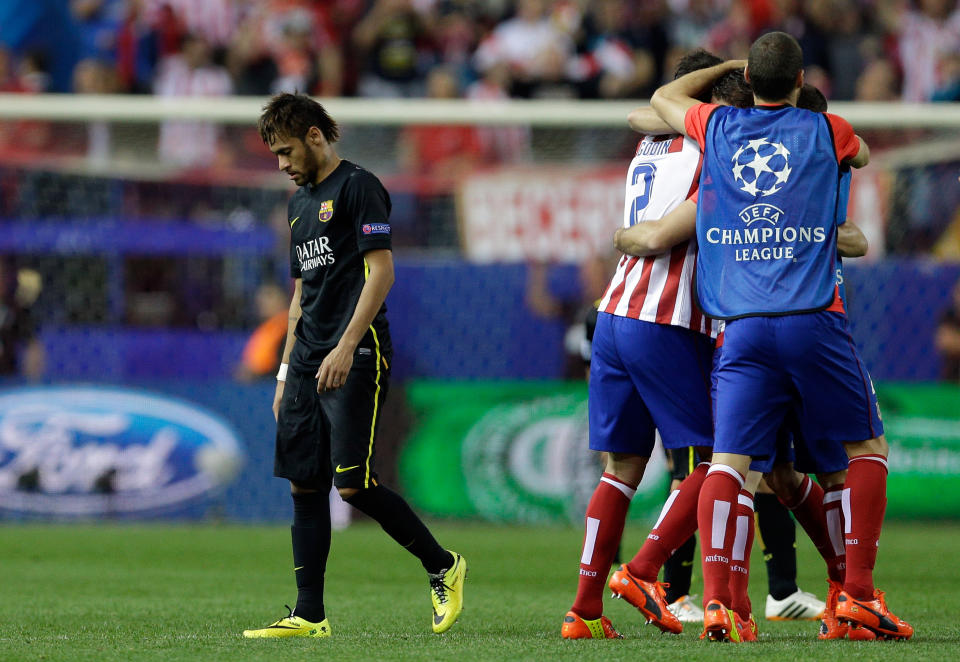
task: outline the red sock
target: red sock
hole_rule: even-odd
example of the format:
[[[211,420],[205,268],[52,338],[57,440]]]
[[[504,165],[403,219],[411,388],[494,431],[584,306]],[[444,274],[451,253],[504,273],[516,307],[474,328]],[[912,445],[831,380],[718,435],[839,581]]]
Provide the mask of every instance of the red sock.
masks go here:
[[[701,463],[680,484],[678,488],[671,493],[661,511],[659,518],[642,546],[635,556],[626,566],[632,575],[647,581],[655,581],[661,569],[672,553],[684,543],[696,531],[698,498],[709,467],[709,463]]]
[[[735,534],[730,557],[730,584],[731,602],[728,606],[745,620],[749,619],[752,612],[752,607],[748,593],[750,555],[755,535],[754,505],[752,495],[747,490],[740,490],[736,511]]]
[[[586,513],[586,528],[580,567],[577,594],[571,610],[586,620],[598,619],[602,614],[602,597],[611,565],[623,532],[626,514],[631,500],[635,493],[635,486],[629,486],[610,474],[604,473],[588,505]]]
[[[733,547],[730,552],[730,608],[739,614],[741,619],[748,620],[753,609],[750,603],[750,597],[747,593],[747,585],[750,580],[750,552],[753,548],[753,538],[756,532],[756,524],[753,518],[753,495],[745,490],[740,490],[737,500],[737,520],[734,527]]]
[[[844,524],[842,504],[843,485],[836,485],[825,490],[823,496],[823,510],[833,558],[827,560],[828,570],[828,575],[832,580],[843,583],[845,579],[846,561],[846,549],[844,539]]]
[[[729,567],[736,529],[736,516],[737,498],[743,484],[743,477],[729,466],[714,464],[710,469],[701,489],[698,505],[698,520],[701,542],[701,552],[704,580],[704,606],[711,600],[717,599],[724,605],[729,607],[731,600],[729,584]]]
[[[873,600],[874,590],[872,572],[876,561],[877,547],[886,505],[886,494],[887,464],[886,458],[880,455],[870,454],[851,458],[841,501],[843,510],[846,553],[846,572],[843,589],[856,600]]]
[[[845,558],[845,550],[841,543],[838,550],[831,539],[825,512],[827,506],[824,502],[824,491],[819,484],[804,476],[796,491],[787,497],[779,499],[793,514],[827,564],[828,577],[832,580],[842,582],[843,576],[841,568]]]

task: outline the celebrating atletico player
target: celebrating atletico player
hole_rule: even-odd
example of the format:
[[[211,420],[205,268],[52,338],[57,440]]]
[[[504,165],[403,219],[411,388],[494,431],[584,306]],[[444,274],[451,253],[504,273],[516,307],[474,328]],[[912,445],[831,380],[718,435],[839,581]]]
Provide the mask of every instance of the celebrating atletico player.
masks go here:
[[[666,448],[695,446],[707,457],[713,442],[709,382],[716,326],[695,306],[692,297],[696,244],[691,240],[676,246],[667,243],[661,253],[642,258],[623,256],[601,302],[593,341],[589,389],[590,449],[607,452],[605,470],[587,508],[577,595],[561,626],[564,639],[620,637],[603,613],[602,598],[610,566],[622,534],[626,513],[651,453],[657,429]],[[675,134],[667,136],[645,136],[640,144],[627,172],[624,227],[661,217],[686,201],[696,192],[702,154],[695,142]],[[622,595],[637,607],[649,604],[645,615],[663,631],[680,632],[681,622],[667,609],[663,586],[654,580]],[[719,63],[720,59],[702,50],[682,58],[677,69],[677,76]],[[713,98],[718,102],[733,102],[731,98]]]
[[[775,31],[759,38],[752,46],[745,74],[754,89],[755,108],[739,109],[701,103],[696,97],[718,77],[745,64],[741,60],[694,72],[657,90],[651,105],[671,127],[696,140],[704,152],[704,169],[697,213],[697,298],[707,315],[727,321],[724,350],[718,366],[714,460],[699,497],[698,524],[705,535],[702,552],[705,589],[705,636],[715,640],[730,640],[734,625],[730,610],[729,561],[736,536],[736,502],[751,460],[774,455],[777,431],[787,413],[799,403],[804,429],[815,432],[802,441],[813,458],[831,454],[842,443],[851,462],[843,491],[847,569],[835,612],[838,619],[869,628],[882,638],[910,638],[914,628],[888,611],[882,592],[875,590],[872,574],[884,511],[888,450],[870,378],[852,340],[836,287],[836,216],[842,167],[863,167],[869,160],[869,149],[842,117],[796,109],[795,103],[803,82],[801,49],[794,38]]]

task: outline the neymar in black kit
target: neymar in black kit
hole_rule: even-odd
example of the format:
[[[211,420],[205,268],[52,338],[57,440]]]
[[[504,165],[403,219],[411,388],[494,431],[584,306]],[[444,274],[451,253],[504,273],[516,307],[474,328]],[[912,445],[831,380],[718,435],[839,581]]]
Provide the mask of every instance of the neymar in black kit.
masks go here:
[[[324,612],[324,578],[331,537],[328,495],[332,484],[347,502],[373,519],[397,542],[419,559],[428,574],[433,609],[432,628],[438,634],[450,629],[462,611],[466,561],[461,555],[443,548],[402,497],[379,482],[374,465],[378,424],[388,386],[392,351],[384,301],[394,279],[391,239],[389,194],[374,174],[339,157],[334,147],[340,128],[319,103],[304,95],[280,94],[269,101],[258,122],[261,138],[278,159],[278,166],[300,187],[289,202],[291,276],[296,283],[289,310],[288,332],[273,405],[277,426],[274,475],[290,480],[293,503],[292,548],[298,594],[295,608],[287,616],[264,628],[244,631],[245,638],[328,637],[332,630]]]

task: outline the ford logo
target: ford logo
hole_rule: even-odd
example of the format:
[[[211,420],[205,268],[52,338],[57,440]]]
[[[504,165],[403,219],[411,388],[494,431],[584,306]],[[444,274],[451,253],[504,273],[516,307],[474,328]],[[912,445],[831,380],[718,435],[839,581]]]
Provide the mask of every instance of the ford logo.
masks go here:
[[[230,483],[235,478],[244,459],[237,435],[222,419],[190,403],[155,394],[116,388],[82,387],[25,388],[0,394],[0,509],[40,515],[77,516],[140,514],[186,504]]]

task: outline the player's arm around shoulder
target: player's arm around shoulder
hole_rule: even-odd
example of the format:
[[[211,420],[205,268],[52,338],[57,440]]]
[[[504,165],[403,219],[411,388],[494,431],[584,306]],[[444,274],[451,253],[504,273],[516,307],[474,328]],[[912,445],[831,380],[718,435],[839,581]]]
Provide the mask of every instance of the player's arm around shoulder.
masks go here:
[[[618,250],[628,255],[641,256],[660,254],[693,237],[696,230],[696,203],[691,199],[687,199],[662,218],[638,223],[628,228],[621,228],[614,235],[614,245]]]
[[[691,135],[686,125],[687,110],[702,103],[695,97],[712,85],[714,81],[727,72],[746,67],[746,60],[731,60],[715,66],[691,72],[662,86],[655,91],[651,99],[651,105],[660,117],[677,132],[687,136]]]
[[[856,156],[845,162],[852,167],[858,169],[868,165],[870,158],[870,152],[869,147],[865,141],[859,136],[855,136],[858,142],[859,148]]]
[[[631,129],[637,133],[649,135],[666,135],[675,133],[672,127],[663,120],[651,106],[641,106],[631,111],[628,116],[627,121]]]
[[[842,257],[849,258],[855,258],[865,256],[868,250],[868,240],[862,231],[856,224],[848,220],[837,228],[837,250]]]
[[[853,128],[848,121],[841,117],[830,113],[822,113],[831,127],[838,163],[858,169],[868,165],[870,158],[870,151],[866,142],[859,136],[855,134]]]

